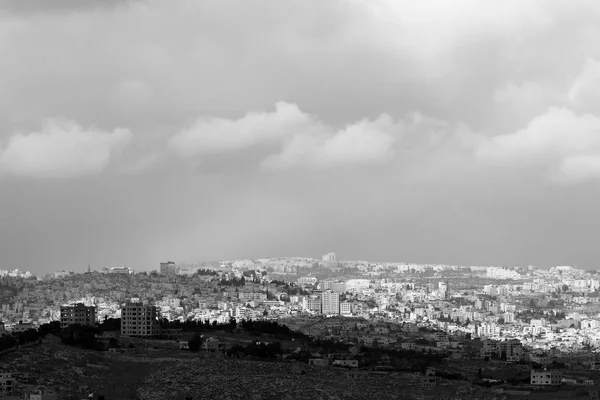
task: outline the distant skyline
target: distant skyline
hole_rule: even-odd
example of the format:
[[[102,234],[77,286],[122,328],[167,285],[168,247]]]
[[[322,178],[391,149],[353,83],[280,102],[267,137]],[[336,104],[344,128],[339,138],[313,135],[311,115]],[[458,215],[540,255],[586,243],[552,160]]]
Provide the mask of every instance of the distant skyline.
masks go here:
[[[294,254],[316,257],[333,250],[343,259],[392,260],[465,265],[574,265],[587,269],[597,268],[600,258],[597,234],[600,224],[600,6],[596,1],[510,0],[506,1],[454,0],[399,1],[385,0],[259,1],[67,0],[0,0],[0,265],[0,269],[20,269],[39,274],[62,269],[85,270],[88,265],[126,265],[138,270],[153,270],[165,259],[216,260],[273,257]]]

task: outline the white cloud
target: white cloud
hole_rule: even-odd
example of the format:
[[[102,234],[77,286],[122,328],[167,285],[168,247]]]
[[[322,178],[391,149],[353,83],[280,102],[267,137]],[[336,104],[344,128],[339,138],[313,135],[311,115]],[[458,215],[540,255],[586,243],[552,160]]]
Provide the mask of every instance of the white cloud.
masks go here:
[[[128,129],[117,128],[111,132],[93,128],[84,129],[75,122],[57,119],[52,119],[45,122],[41,131],[25,134],[19,133],[14,135],[9,139],[5,149],[0,152],[0,171],[16,175],[37,178],[67,178],[98,173],[106,168],[111,158],[112,153],[127,145],[131,139],[132,135]]]
[[[600,103],[600,61],[597,61],[593,58],[588,58],[585,63],[583,69],[570,88],[568,94],[569,100],[577,106],[593,108],[595,111]]]
[[[186,158],[191,158],[206,155],[232,153],[267,144],[277,146],[282,149],[280,153],[267,158],[262,164],[269,168],[286,168],[302,166],[313,167],[325,167],[344,164],[361,164],[385,160],[391,157],[395,134],[401,132],[401,126],[394,123],[391,117],[384,114],[373,121],[365,119],[349,125],[339,131],[322,122],[316,117],[301,111],[297,105],[278,101],[275,107],[275,111],[266,113],[251,112],[239,119],[201,118],[191,127],[173,137],[170,141],[170,147],[177,153]]]
[[[378,119],[371,121],[366,119],[347,126],[343,130],[336,131],[332,128],[321,124],[321,128],[295,134],[285,145],[281,153],[267,158],[263,164],[266,168],[281,169],[296,167],[323,168],[340,165],[364,164],[385,161],[393,156],[392,146],[396,139],[396,135],[401,132],[400,125],[394,123],[390,116],[383,114]]]
[[[275,106],[275,112],[250,112],[241,118],[235,120],[220,118],[200,118],[189,128],[176,135],[170,140],[169,147],[183,157],[193,157],[201,155],[225,153],[245,149],[265,143],[277,143],[284,137],[298,131],[310,128],[311,122],[311,117],[301,111],[296,105],[283,102],[278,102]]]
[[[600,180],[600,152],[596,155],[584,155],[568,157],[563,160],[560,164],[558,172],[554,180],[558,183],[578,183],[593,180]]]
[[[123,174],[129,174],[131,175],[145,172],[153,168],[160,162],[161,162],[163,157],[157,154],[151,153],[143,156],[132,162],[120,167],[118,171]]]
[[[578,180],[586,179],[597,173],[597,167],[593,157],[600,155],[600,118],[590,114],[579,115],[571,110],[564,108],[550,108],[546,113],[535,118],[529,123],[527,127],[514,133],[501,135],[482,141],[477,147],[475,153],[479,159],[489,163],[507,166],[534,166],[541,167],[548,175],[549,179],[554,180],[560,175],[562,181],[567,181],[571,178]]]

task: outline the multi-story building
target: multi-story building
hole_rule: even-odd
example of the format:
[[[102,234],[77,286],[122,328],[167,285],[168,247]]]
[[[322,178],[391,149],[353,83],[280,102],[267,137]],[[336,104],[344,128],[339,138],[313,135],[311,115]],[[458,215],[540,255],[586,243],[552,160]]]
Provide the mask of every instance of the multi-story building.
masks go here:
[[[123,266],[125,267],[114,267],[110,268],[110,273],[113,274],[133,274],[133,269],[132,271],[129,267]]]
[[[356,292],[361,292],[369,288],[370,282],[368,279],[350,279],[345,282],[346,284],[346,289],[347,291]]]
[[[121,314],[121,334],[124,336],[133,336],[148,337],[157,336],[159,333],[159,313],[157,307],[153,305],[148,305],[140,303],[128,303],[122,307]]]
[[[348,315],[352,314],[352,304],[349,302],[341,302],[340,305],[340,314],[344,315]]]
[[[345,293],[346,289],[346,285],[345,282],[332,282],[331,285],[330,289],[331,289],[333,293]]]
[[[511,362],[516,362],[520,361],[523,354],[523,350],[522,343],[516,339],[502,341],[488,340],[482,340],[481,358],[491,358],[495,357]]]
[[[448,291],[448,283],[446,282],[439,282],[438,285],[438,289],[440,296],[440,297],[445,298],[447,297]]]
[[[321,294],[321,310],[322,314],[340,314],[340,298],[339,293],[335,293],[328,291]]]
[[[1,397],[7,396],[11,396],[13,394],[14,388],[14,379],[10,373],[0,373],[0,391]]]
[[[78,304],[66,306],[61,306],[60,311],[61,318],[60,319],[60,323],[61,329],[68,328],[69,325],[78,324],[86,326],[95,326],[96,322],[96,307],[92,306],[86,306],[82,303],[78,303]]]
[[[237,297],[241,300],[267,300],[267,296],[266,293],[258,292],[239,292]]]
[[[530,376],[530,383],[533,385],[558,386],[562,384],[563,373],[561,371],[551,370],[547,370],[537,371],[532,369]]]
[[[322,260],[328,262],[335,262],[337,261],[337,257],[336,253],[329,253],[327,254],[322,256]]]
[[[160,265],[160,273],[161,275],[172,276],[177,275],[179,269],[174,261],[168,261],[166,262],[161,262]]]
[[[297,283],[298,281],[298,285],[304,286],[305,285],[313,285],[317,282],[317,278],[313,276],[309,276],[305,277],[302,277],[298,278]]]
[[[485,323],[478,327],[477,328],[477,335],[481,337],[483,336],[486,337],[491,337],[499,335],[500,331],[500,329],[496,324],[492,323]]]
[[[309,310],[314,311],[321,312],[321,307],[322,305],[321,298],[316,297],[318,298],[309,298],[307,302],[307,306]]]

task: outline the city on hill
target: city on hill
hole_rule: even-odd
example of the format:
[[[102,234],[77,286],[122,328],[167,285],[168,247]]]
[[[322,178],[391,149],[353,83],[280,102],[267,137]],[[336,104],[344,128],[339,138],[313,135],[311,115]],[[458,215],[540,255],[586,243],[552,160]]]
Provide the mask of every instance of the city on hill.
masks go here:
[[[161,262],[156,270],[136,272],[125,266],[83,272],[59,271],[41,277],[18,271],[0,271],[0,361],[0,388],[3,398],[35,399],[96,398],[170,398],[194,399],[224,390],[221,371],[225,369],[238,371],[229,399],[252,386],[258,397],[262,391],[284,398],[302,398],[308,388],[322,391],[324,398],[362,398],[378,392],[381,398],[399,399],[562,398],[598,398],[600,359],[600,274],[564,266],[539,268],[439,265],[338,261],[335,252],[318,259],[289,257],[268,259],[195,263]],[[298,390],[285,394],[291,385]]]

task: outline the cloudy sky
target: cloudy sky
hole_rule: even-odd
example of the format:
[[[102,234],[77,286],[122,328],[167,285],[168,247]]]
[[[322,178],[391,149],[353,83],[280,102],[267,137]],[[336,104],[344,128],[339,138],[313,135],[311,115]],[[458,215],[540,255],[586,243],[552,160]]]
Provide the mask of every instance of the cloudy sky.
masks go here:
[[[0,268],[19,268],[38,273],[63,269],[127,265],[139,270],[155,270],[161,260],[187,261],[286,256],[318,256],[334,250],[343,259],[482,265],[569,265],[596,269],[600,254],[600,7],[595,0],[436,0],[287,0],[283,1],[167,0],[0,0]]]

